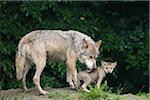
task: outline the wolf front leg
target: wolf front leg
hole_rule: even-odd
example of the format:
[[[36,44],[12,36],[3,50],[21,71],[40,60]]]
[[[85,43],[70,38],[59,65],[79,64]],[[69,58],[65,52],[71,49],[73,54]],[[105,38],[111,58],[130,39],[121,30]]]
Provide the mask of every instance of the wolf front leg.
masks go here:
[[[96,85],[97,89],[100,89],[101,81],[102,83],[103,78],[100,77],[97,81]]]
[[[66,71],[66,80],[69,84],[69,86],[71,89],[75,89],[74,82],[73,84],[72,78],[72,74],[70,69],[67,64]]]
[[[66,78],[67,76],[67,81],[69,84],[71,89],[75,89],[77,86],[77,76],[76,63],[76,53],[74,51],[70,51],[72,52],[68,53],[67,57],[66,66],[67,64],[66,68],[67,66],[66,70],[67,68],[67,73]]]

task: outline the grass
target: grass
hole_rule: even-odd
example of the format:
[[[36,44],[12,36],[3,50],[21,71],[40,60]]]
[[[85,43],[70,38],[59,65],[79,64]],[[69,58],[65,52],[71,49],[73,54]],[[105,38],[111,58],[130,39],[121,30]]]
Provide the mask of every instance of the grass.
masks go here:
[[[91,92],[87,93],[86,93],[81,90],[80,93],[83,99],[86,100],[130,100],[128,99],[133,100],[131,99],[136,100],[150,100],[150,93],[139,93],[135,95],[131,94],[132,93],[121,95],[120,94],[122,90],[118,90],[116,93],[112,93],[111,89],[107,86],[107,81],[105,81],[104,84],[101,85],[100,89],[98,89],[92,86],[89,86]]]
[[[86,100],[94,100],[92,99],[97,100],[119,100],[119,94],[114,94],[112,93],[110,88],[108,88],[107,83],[107,81],[105,81],[104,84],[101,85],[100,89],[98,89],[92,86],[89,86],[91,92],[87,93],[86,93],[82,91],[80,91],[82,97]]]
[[[142,97],[143,99],[144,100],[150,100],[150,93],[143,93],[141,92],[135,95]]]

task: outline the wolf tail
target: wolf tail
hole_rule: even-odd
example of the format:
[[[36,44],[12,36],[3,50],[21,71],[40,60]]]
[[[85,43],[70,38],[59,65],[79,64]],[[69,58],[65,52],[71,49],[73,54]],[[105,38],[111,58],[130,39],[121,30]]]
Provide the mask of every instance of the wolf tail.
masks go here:
[[[30,42],[34,41],[37,37],[38,39],[38,37],[41,32],[42,31],[36,30],[38,31],[34,31],[25,35],[19,42],[18,47],[18,52],[16,54],[15,67],[16,65],[16,74],[17,80],[21,80],[23,77],[23,76],[25,65],[27,62],[27,58],[26,53],[30,53],[27,51],[31,51],[29,50],[29,46]]]
[[[16,68],[16,76],[17,80],[21,80],[23,78],[23,74],[26,62],[26,47],[27,45],[23,43],[23,39],[19,42],[18,49],[18,50],[16,54],[15,64]]]

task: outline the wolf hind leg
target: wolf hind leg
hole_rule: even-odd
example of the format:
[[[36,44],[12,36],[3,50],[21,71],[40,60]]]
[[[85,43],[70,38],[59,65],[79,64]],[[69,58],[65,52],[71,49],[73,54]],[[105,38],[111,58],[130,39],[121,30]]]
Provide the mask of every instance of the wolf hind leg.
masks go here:
[[[46,64],[46,55],[38,55],[35,59],[36,69],[35,76],[34,74],[33,80],[37,89],[39,90],[40,94],[41,94],[45,95],[49,93],[49,92],[46,91],[41,88],[40,81],[40,77],[43,70]]]
[[[31,67],[31,62],[30,61],[26,61],[24,71],[22,80],[23,88],[26,92],[28,89],[26,85],[26,76],[28,72]]]
[[[87,83],[85,83],[80,87],[84,90],[82,91],[89,92],[91,91],[87,89]]]
[[[83,79],[84,82],[82,86],[80,87],[84,90],[82,91],[89,92],[91,91],[87,89],[87,87],[91,82],[91,78],[89,77],[85,77],[84,81]]]

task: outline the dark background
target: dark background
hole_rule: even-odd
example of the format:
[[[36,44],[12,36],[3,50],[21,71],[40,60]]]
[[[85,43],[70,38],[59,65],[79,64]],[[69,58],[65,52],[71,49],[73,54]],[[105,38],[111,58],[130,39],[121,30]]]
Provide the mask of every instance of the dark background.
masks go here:
[[[148,77],[149,73],[148,69],[149,51],[149,15],[148,11],[149,3],[148,1],[140,2],[133,1],[111,2],[104,1],[102,2],[87,1],[85,2],[70,2],[72,1],[58,2],[60,1],[54,2],[47,1],[41,2],[20,2],[18,1],[12,2],[0,1],[0,39],[1,37],[0,46],[0,89],[16,88],[21,87],[21,82],[17,81],[16,78],[14,62],[15,62],[15,55],[17,48],[18,43],[21,38],[26,34],[31,31],[39,29],[47,29],[76,30],[85,33],[90,36],[96,41],[100,39],[103,41],[102,46],[100,49],[101,53],[97,60],[97,65],[100,65],[101,60],[113,61],[117,60],[118,64],[113,73],[107,76],[108,83],[109,87],[113,87],[113,92],[120,90],[124,93],[129,92],[135,93],[140,92],[148,92]],[[65,65],[63,62],[48,62],[42,74],[41,83],[43,87],[49,86],[50,87],[60,87],[69,86],[66,82]],[[34,64],[32,68],[27,76],[28,87],[33,87],[34,85],[32,81],[33,76],[35,71],[35,67]],[[78,62],[77,65],[78,70],[83,70],[86,66]]]

